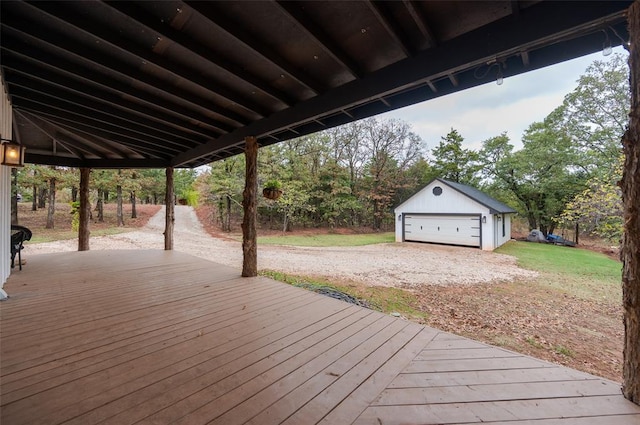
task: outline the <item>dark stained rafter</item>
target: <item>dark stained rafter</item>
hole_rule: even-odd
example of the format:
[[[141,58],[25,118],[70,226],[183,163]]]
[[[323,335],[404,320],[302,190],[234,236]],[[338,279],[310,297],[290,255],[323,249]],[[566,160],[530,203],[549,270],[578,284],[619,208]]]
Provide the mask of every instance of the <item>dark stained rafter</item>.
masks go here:
[[[198,137],[188,137],[177,136],[171,132],[171,129],[162,124],[140,117],[133,119],[125,114],[121,114],[119,110],[103,104],[98,106],[82,96],[60,90],[27,78],[14,77],[11,81],[11,90],[14,95],[19,98],[31,99],[47,106],[95,119],[126,130],[132,130],[144,135],[157,138],[177,147],[189,146],[194,147],[198,145]],[[202,138],[199,142],[205,142]]]
[[[98,122],[71,114],[57,111],[50,111],[45,107],[34,102],[30,102],[21,108],[21,110],[27,111],[42,117],[55,124],[70,131],[76,131],[90,135],[95,135],[103,139],[112,140],[142,155],[149,157],[163,157],[168,159],[177,152],[177,148],[169,148],[165,146],[159,146],[153,142],[140,140],[136,138],[134,133],[122,134],[125,133],[117,128],[103,126]]]
[[[86,147],[79,148],[77,149],[74,147],[67,145],[66,141],[62,141],[60,137],[47,130],[45,127],[36,123],[32,119],[26,118],[28,120],[35,126],[41,130],[45,134],[51,138],[52,144],[58,144],[66,150],[75,156],[79,158],[84,160],[86,158],[85,153],[87,153]],[[96,155],[96,152],[89,152]]]
[[[184,33],[171,27],[165,22],[161,22],[156,19],[152,19],[146,11],[134,3],[122,1],[108,1],[108,5],[135,20],[145,27],[158,34],[158,37],[170,40],[185,49],[192,52],[204,59],[210,64],[243,81],[248,83],[257,89],[270,96],[280,102],[285,106],[289,106],[296,102],[289,95],[273,87],[267,81],[263,81],[259,76],[251,74],[241,67],[227,60]]]
[[[28,34],[40,40],[56,46],[62,46],[71,53],[99,65],[104,68],[135,79],[144,84],[149,84],[155,87],[168,86],[168,82],[164,79],[155,76],[149,73],[145,73],[126,64],[121,58],[120,54],[109,57],[102,55],[99,50],[75,43],[63,35],[53,34],[44,28],[29,29],[29,23],[17,17],[8,16],[6,22],[3,18],[3,24],[7,22],[12,23],[20,22],[22,24],[14,28],[18,31]],[[177,90],[170,86],[175,97],[181,97],[203,108],[226,117],[240,124],[248,123],[249,119],[239,114],[232,114],[217,104],[200,96],[186,96],[185,90]],[[131,43],[120,42],[121,45],[117,46],[118,53],[133,56],[139,64],[152,66],[154,64],[147,58],[137,56],[135,52],[142,54],[139,49],[135,48]],[[61,26],[69,25],[80,33],[86,33],[83,29],[77,28],[72,24],[64,24],[61,18],[56,18]],[[63,8],[56,8],[56,2],[38,2],[40,6],[51,4],[53,10],[59,10]],[[178,66],[173,75],[177,76],[182,67]],[[134,52],[128,52],[126,48],[133,48]],[[163,61],[165,66],[170,66],[167,61]],[[105,40],[100,39],[95,42],[100,43]],[[188,80],[189,76],[183,77]]]
[[[389,12],[388,8],[383,1],[377,1],[367,0],[367,4],[382,26],[402,50],[406,57],[413,56],[415,52],[414,49],[404,33],[400,25],[394,20],[393,15]]]
[[[18,19],[13,20],[3,12],[2,26],[10,28],[26,39],[34,38],[41,44],[45,44],[51,47],[55,58],[55,51],[62,49],[76,57],[78,61],[90,69],[97,67],[104,69],[104,76],[111,74],[134,81],[139,86],[148,86],[150,91],[161,90],[178,99],[202,109],[208,111],[241,125],[248,123],[249,119],[225,109],[214,102],[192,94],[169,84],[168,82],[120,62],[120,58],[114,58],[102,55],[95,49],[76,43],[72,39],[62,36],[57,36],[47,31],[43,28],[29,29],[30,24],[22,19],[21,25],[15,25]],[[2,42],[4,46],[6,36],[2,36]],[[31,57],[37,57],[31,53]]]
[[[143,116],[168,125],[172,125],[179,130],[212,138],[232,130],[234,127],[228,126],[215,121],[210,118],[177,104],[172,104],[160,97],[131,87],[117,80],[96,72],[85,69],[80,70],[72,64],[62,59],[57,59],[43,51],[28,47],[18,42],[14,43],[10,37],[3,37],[3,47],[9,54],[3,57],[3,67],[9,70],[64,87],[73,92],[82,92],[98,101],[109,104],[117,105],[123,109],[133,109],[138,116]],[[32,54],[34,56],[26,56],[22,53]]]
[[[393,1],[249,1],[245,2],[163,1],[140,1],[29,2],[8,0],[0,2],[0,64],[14,113],[14,138],[27,146],[26,161],[46,164],[106,168],[149,167],[194,167],[241,153],[245,137],[256,136],[262,146],[315,132],[493,81],[497,77],[490,64],[499,61],[505,78],[603,49],[602,29],[621,37],[609,37],[615,46],[627,37],[625,11],[632,1],[586,1],[582,2],[497,0],[469,3],[467,8],[453,2]]]
[[[520,12],[520,7],[519,0],[510,0],[511,14],[515,16],[516,18],[519,16]]]
[[[279,68],[287,75],[317,94],[321,93],[324,89],[319,83],[300,70],[295,68],[283,58],[271,47],[267,45],[256,37],[252,35],[249,27],[227,15],[215,6],[215,2],[206,2],[205,1],[186,1],[185,3],[203,15],[210,21],[233,37],[246,48],[250,49],[254,53],[261,56]]]
[[[429,24],[427,23],[426,18],[419,7],[414,0],[403,0],[403,3],[407,9],[413,20],[427,42],[430,47],[434,47],[438,45],[437,40]]]
[[[288,16],[298,24],[301,30],[305,32],[308,36],[313,38],[326,53],[350,72],[353,77],[362,77],[363,73],[359,65],[352,60],[335,41],[331,40],[329,36],[302,11],[300,6],[297,2],[280,0],[276,2]]]
[[[124,56],[132,56],[134,60],[148,67],[158,67],[160,73],[164,75],[165,83],[168,78],[180,78],[198,85],[199,91],[203,99],[215,96],[221,97],[227,102],[239,106],[247,111],[260,116],[268,115],[269,111],[247,99],[243,94],[237,93],[211,79],[201,75],[178,62],[165,59],[162,55],[154,53],[152,49],[145,49],[140,47],[135,43],[125,41],[111,30],[87,19],[87,17],[76,13],[73,9],[60,7],[56,1],[34,3],[38,8],[60,24],[70,26],[74,30],[92,36],[97,43],[115,48]],[[126,15],[122,15],[118,18],[123,20],[130,19]],[[140,79],[150,78],[147,76]]]
[[[101,158],[106,158],[105,154],[89,144],[83,143],[79,143],[71,137],[66,134],[60,132],[58,127],[44,121],[34,116],[28,116],[24,112],[21,116],[38,128],[52,139],[52,141],[57,141],[69,151],[82,159],[85,159],[87,154]],[[48,127],[54,127],[51,131]]]
[[[40,95],[30,93],[26,94],[21,91],[14,90],[16,98],[20,98],[26,106],[23,109],[34,113],[52,115],[56,117],[65,119],[68,122],[107,130],[111,136],[118,136],[130,139],[132,143],[139,141],[150,149],[160,152],[173,153],[180,152],[180,145],[174,142],[169,145],[161,144],[167,139],[147,133],[140,128],[134,128],[115,121],[103,115],[94,114],[94,115],[80,109],[69,108],[64,105],[59,105],[53,106],[45,100],[41,100]]]

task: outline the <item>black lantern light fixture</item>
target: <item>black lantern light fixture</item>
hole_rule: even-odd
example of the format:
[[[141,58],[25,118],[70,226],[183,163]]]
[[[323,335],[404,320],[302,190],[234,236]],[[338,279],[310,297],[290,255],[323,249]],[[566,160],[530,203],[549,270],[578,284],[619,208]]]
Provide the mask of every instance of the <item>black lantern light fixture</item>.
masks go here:
[[[0,161],[2,165],[14,167],[20,167],[24,166],[24,154],[25,150],[24,146],[15,143],[11,140],[7,139],[1,139],[2,143],[0,151]]]

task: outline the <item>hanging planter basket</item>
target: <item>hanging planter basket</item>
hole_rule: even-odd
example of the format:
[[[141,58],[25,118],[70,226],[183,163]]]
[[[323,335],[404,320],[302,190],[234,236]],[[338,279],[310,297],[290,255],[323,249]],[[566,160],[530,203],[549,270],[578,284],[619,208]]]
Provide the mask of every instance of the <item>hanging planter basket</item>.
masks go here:
[[[279,189],[275,188],[264,188],[263,191],[263,196],[268,199],[275,200],[277,200],[282,195],[283,191]]]

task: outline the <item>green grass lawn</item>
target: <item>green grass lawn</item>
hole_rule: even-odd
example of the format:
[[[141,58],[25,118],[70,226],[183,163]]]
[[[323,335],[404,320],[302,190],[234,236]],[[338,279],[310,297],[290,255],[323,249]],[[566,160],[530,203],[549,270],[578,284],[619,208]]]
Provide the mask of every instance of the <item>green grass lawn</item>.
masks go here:
[[[395,241],[395,237],[393,232],[388,232],[384,233],[379,233],[347,235],[333,234],[309,235],[294,235],[259,237],[258,244],[271,245],[285,245],[315,247],[342,246],[358,246],[382,243],[390,243]]]
[[[596,299],[619,300],[621,284],[621,262],[610,258],[603,254],[582,249],[554,245],[512,241],[495,250],[496,252],[515,256],[518,260],[518,265],[524,268],[537,271],[541,274],[538,283],[547,285],[586,299]]]
[[[398,313],[412,320],[418,321],[425,320],[429,315],[425,312],[420,310],[418,301],[415,294],[401,289],[388,287],[374,286],[368,286],[364,284],[354,283],[346,283],[340,284],[324,279],[297,275],[293,275],[271,270],[260,271],[260,275],[266,276],[270,278],[312,291],[322,288],[330,288],[349,295],[360,300],[364,300],[368,303],[370,308],[389,314],[392,313]]]

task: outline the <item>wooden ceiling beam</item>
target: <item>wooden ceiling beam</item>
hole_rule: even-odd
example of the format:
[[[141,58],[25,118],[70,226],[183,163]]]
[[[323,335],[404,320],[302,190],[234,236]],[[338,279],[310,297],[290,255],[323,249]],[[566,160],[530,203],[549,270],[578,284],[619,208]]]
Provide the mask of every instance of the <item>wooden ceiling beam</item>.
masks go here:
[[[287,94],[277,89],[259,77],[247,71],[242,67],[227,60],[212,50],[183,32],[173,28],[165,22],[161,22],[156,19],[152,19],[150,14],[141,7],[132,2],[116,1],[109,1],[106,4],[138,22],[141,25],[156,33],[161,37],[167,39],[207,61],[212,65],[227,73],[229,75],[239,79],[288,107],[297,101]]]
[[[162,80],[131,66],[114,61],[113,58],[102,55],[95,49],[83,46],[62,35],[52,33],[44,28],[30,29],[26,28],[33,25],[19,18],[7,16],[7,12],[3,11],[2,27],[6,31],[2,36],[2,41],[4,46],[7,30],[15,31],[23,39],[32,39],[41,46],[46,46],[49,53],[57,60],[57,57],[69,57],[69,53],[74,56],[75,66],[78,67],[90,70],[99,67],[103,78],[107,76],[116,77],[122,81],[129,81],[139,90],[145,90],[151,93],[158,91],[162,91],[177,99],[216,114],[240,125],[245,125],[250,122],[248,118],[224,108],[212,101],[190,93],[179,87],[174,86]]]
[[[123,125],[144,133],[168,140],[168,143],[182,147],[189,146],[193,147],[211,138],[206,138],[186,135],[154,121],[148,120],[142,117],[125,114],[120,110],[107,104],[101,104],[74,93],[44,84],[22,76],[13,76],[10,83],[12,87],[18,87],[11,90],[19,97],[29,98],[28,92],[34,93],[34,97],[40,101],[61,107],[69,105],[63,109],[69,110],[78,109],[97,117],[113,117],[112,123],[121,122]]]
[[[106,139],[114,141],[127,147],[137,152],[145,152],[151,155],[158,156],[168,156],[175,155],[181,151],[177,148],[170,148],[155,141],[140,137],[140,135],[118,127],[95,121],[90,118],[77,114],[69,112],[57,110],[53,111],[51,106],[45,105],[29,100],[15,106],[16,110],[30,112],[34,115],[55,123],[69,129],[75,129],[90,134],[94,134]]]
[[[93,147],[87,145],[73,140],[65,134],[57,134],[58,127],[50,123],[30,114],[18,112],[22,118],[30,122],[35,127],[52,139],[55,139],[62,143],[72,146],[72,148],[65,146],[68,151],[82,159],[84,159],[84,154],[80,152],[82,151],[86,153],[92,155],[102,158],[106,157],[103,151],[102,152]],[[46,127],[47,125],[55,128],[55,131],[52,131]]]
[[[1,49],[8,54],[3,55],[3,67],[29,77],[41,79],[73,91],[81,91],[90,96],[121,108],[133,110],[139,114],[163,123],[170,124],[177,128],[207,137],[215,137],[234,129],[199,113],[176,104],[171,104],[166,100],[157,96],[134,90],[131,86],[122,83],[112,78],[87,69],[81,69],[73,64],[49,54],[42,50],[26,46],[22,43],[16,41],[9,37],[3,36]]]
[[[331,39],[327,33],[308,16],[304,13],[300,6],[297,2],[278,0],[274,2],[281,8],[282,12],[298,25],[300,29],[317,43],[324,51],[330,57],[344,68],[350,72],[353,77],[360,78],[364,75],[359,65],[351,58],[346,53],[335,41]]]
[[[28,88],[15,86],[12,82],[10,88],[16,106],[34,108],[36,104],[41,105],[45,108],[44,112],[68,119],[74,116],[92,123],[123,135],[149,143],[164,145],[168,148],[178,151],[195,147],[201,144],[188,139],[180,142],[180,136],[160,132],[150,127],[139,125],[132,121],[113,116],[94,108],[89,108],[84,105],[78,104],[71,101],[54,97],[50,94],[44,94]]]
[[[301,70],[298,69],[285,59],[273,49],[256,37],[252,35],[250,29],[246,28],[243,24],[234,19],[215,6],[215,2],[196,1],[186,0],[185,3],[242,44],[247,49],[271,63],[297,82],[313,92],[314,94],[318,94],[324,91],[324,87],[318,82]]]
[[[403,0],[403,3],[413,20],[427,42],[430,47],[434,47],[438,45],[438,42],[430,26],[427,22],[427,20],[419,6],[418,6],[414,0]]]
[[[58,25],[71,28],[97,39],[96,42],[119,50],[120,54],[130,56],[147,67],[152,66],[159,68],[164,72],[199,86],[202,93],[209,93],[223,98],[230,103],[235,104],[249,112],[265,117],[272,112],[248,98],[242,94],[222,85],[211,78],[206,78],[201,74],[178,62],[169,60],[165,56],[156,53],[152,50],[142,48],[137,44],[129,41],[116,33],[110,28],[104,27],[98,23],[90,21],[87,17],[75,13],[68,7],[64,8],[53,2],[39,2],[30,4],[44,13]],[[124,62],[119,65],[115,64],[115,57],[111,55],[110,59],[114,67],[123,66]],[[163,84],[171,84],[170,81],[165,80]],[[124,14],[121,19],[129,19]]]
[[[95,169],[136,169],[165,168],[169,166],[168,160],[157,158],[146,158],[142,159],[128,158],[119,159],[115,158],[99,159],[83,159],[60,156],[47,155],[38,153],[30,152],[28,149],[25,154],[25,162],[47,165],[65,166],[70,167],[79,168],[83,167]]]
[[[387,7],[383,2],[367,0],[366,3],[375,16],[378,21],[400,48],[406,57],[410,57],[414,55],[415,51],[399,24],[394,20],[391,14],[387,9]]]

